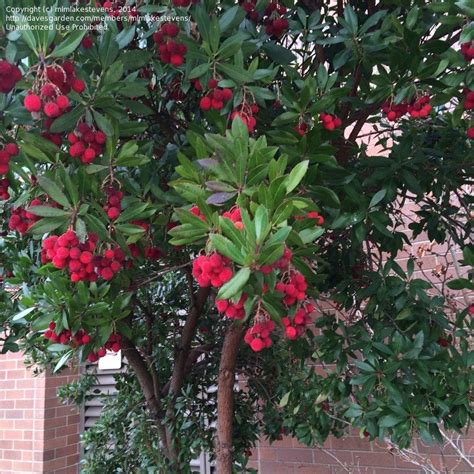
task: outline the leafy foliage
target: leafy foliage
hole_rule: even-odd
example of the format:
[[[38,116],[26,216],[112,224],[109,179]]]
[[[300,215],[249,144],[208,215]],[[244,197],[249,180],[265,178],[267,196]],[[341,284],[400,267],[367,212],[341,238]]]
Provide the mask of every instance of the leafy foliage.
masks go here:
[[[372,439],[388,437],[404,448],[418,435],[428,442],[440,440],[439,426],[459,431],[468,426],[472,415],[469,404],[471,304],[456,302],[443,283],[440,296],[433,284],[416,276],[413,258],[404,269],[397,261],[409,240],[425,234],[430,241],[463,249],[463,272],[447,284],[451,290],[472,290],[472,151],[472,114],[473,72],[469,65],[473,46],[472,9],[464,2],[390,1],[322,5],[318,2],[204,2],[131,2],[131,10],[114,1],[102,12],[104,29],[65,32],[58,15],[50,13],[51,32],[26,27],[0,36],[0,49],[5,58],[0,67],[2,167],[0,263],[4,287],[1,297],[2,352],[24,349],[32,359],[59,370],[74,359],[95,361],[108,350],[123,350],[135,375],[120,378],[120,394],[86,438],[90,453],[87,469],[122,471],[153,468],[183,470],[200,449],[213,449],[216,396],[214,392],[225,336],[236,325],[247,331],[236,361],[236,373],[244,376],[249,390],[235,393],[234,448],[236,467],[245,469],[247,451],[261,434],[274,440],[286,432],[306,444],[322,443],[330,433],[341,436],[350,424]],[[152,17],[169,13],[187,15],[191,20],[161,23]],[[403,208],[408,203],[415,209],[408,238]],[[109,441],[118,449],[112,465]],[[381,151],[373,157],[367,139]],[[308,329],[309,314],[317,329]]]

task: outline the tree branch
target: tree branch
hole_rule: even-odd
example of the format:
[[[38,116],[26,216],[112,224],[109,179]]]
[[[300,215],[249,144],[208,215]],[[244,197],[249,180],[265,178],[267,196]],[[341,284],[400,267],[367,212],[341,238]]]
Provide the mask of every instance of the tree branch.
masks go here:
[[[218,377],[217,402],[217,435],[216,444],[217,472],[220,474],[232,474],[233,455],[232,451],[233,441],[234,400],[233,395],[235,379],[235,370],[238,352],[244,330],[242,325],[233,324],[227,330],[223,344]]]

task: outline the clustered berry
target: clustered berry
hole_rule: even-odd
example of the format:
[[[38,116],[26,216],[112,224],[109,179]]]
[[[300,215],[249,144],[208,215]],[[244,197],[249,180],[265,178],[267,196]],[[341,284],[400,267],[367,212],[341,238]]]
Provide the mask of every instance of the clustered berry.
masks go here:
[[[14,88],[16,83],[21,80],[22,76],[20,69],[15,65],[10,63],[5,60],[0,60],[0,92],[5,94],[9,92]]]
[[[308,129],[308,124],[303,122],[295,126],[294,129],[299,135],[303,137],[306,133]]]
[[[187,48],[186,45],[178,42],[173,39],[179,34],[180,29],[178,25],[174,23],[169,22],[167,23],[163,23],[158,31],[153,34],[153,39],[158,46],[159,57],[162,62],[171,64],[176,67],[181,66],[184,62],[184,58],[187,52]]]
[[[299,337],[303,334],[306,327],[311,321],[311,315],[314,311],[314,307],[311,303],[307,303],[302,307],[298,309],[292,318],[288,317],[282,318],[282,322],[285,327],[285,335],[288,339],[293,340]]]
[[[93,251],[95,251],[98,238],[95,234],[89,234],[86,242],[80,243],[78,238],[73,230],[69,230],[59,236],[53,235],[47,238],[43,242],[41,256],[43,264],[50,262],[58,269],[68,269],[72,282],[85,281],[97,281],[97,274],[95,270]]]
[[[8,200],[10,197],[8,190],[10,184],[8,179],[4,178],[5,179],[0,179],[0,200]]]
[[[247,296],[244,292],[241,296],[238,302],[234,303],[229,300],[216,300],[215,304],[217,309],[219,313],[222,313],[229,318],[239,320],[243,319],[245,316],[245,312],[244,305],[247,299]]]
[[[462,92],[464,92],[464,99],[463,106],[465,110],[470,110],[474,108],[474,91],[470,91],[469,89],[466,89]]]
[[[408,113],[413,118],[426,118],[432,110],[432,106],[429,104],[430,98],[429,94],[418,98],[414,98],[411,102],[403,102],[399,104],[395,104],[391,101],[385,102],[382,106],[382,111],[386,116],[389,121],[396,121],[404,115]]]
[[[292,251],[287,247],[285,247],[282,257],[270,265],[264,265],[260,267],[260,271],[265,274],[269,274],[273,270],[279,270],[284,271],[288,270],[288,268],[291,262],[292,255]]]
[[[221,287],[225,283],[231,279],[233,275],[233,271],[230,265],[230,260],[216,252],[208,256],[206,255],[202,255],[196,258],[193,262],[192,274],[201,287],[207,287],[211,286],[217,288]]]
[[[70,144],[69,153],[71,157],[78,158],[85,164],[89,164],[93,162],[95,158],[102,154],[107,137],[106,137],[105,133],[90,126],[84,122],[77,125],[75,132],[68,133],[68,140]]]
[[[270,319],[260,322],[258,322],[247,330],[245,335],[244,340],[250,347],[253,351],[258,352],[265,348],[271,347],[272,341],[270,337],[270,333],[275,329],[275,323]]]
[[[107,204],[103,208],[109,218],[109,219],[113,220],[117,219],[120,215],[121,209],[121,203],[123,196],[123,192],[120,191],[110,186],[106,188],[107,200]]]
[[[229,101],[233,95],[232,90],[228,88],[217,88],[218,82],[216,79],[210,79],[208,82],[209,93],[200,99],[200,103],[199,105],[201,110],[206,111],[211,109],[216,110],[220,110],[224,107],[224,103]]]
[[[86,49],[89,49],[93,47],[93,40],[91,36],[87,35],[88,36],[84,36],[84,37],[81,41],[81,46]]]
[[[463,55],[466,62],[470,62],[474,57],[474,41],[469,41],[471,42],[466,42],[462,44],[461,45],[461,52]]]
[[[103,357],[107,354],[107,350],[112,351],[116,353],[120,351],[122,347],[122,335],[114,333],[110,335],[108,340],[103,347],[99,348],[96,352],[91,352],[88,356],[88,361],[93,363],[97,361],[98,359]]]
[[[408,112],[412,118],[426,118],[432,110],[432,106],[429,104],[430,98],[429,94],[421,97],[414,100],[408,107]]]
[[[338,117],[336,115],[324,113],[320,113],[320,120],[322,121],[323,127],[327,130],[331,131],[336,129],[340,127],[342,124],[342,120]]]
[[[293,305],[298,301],[303,301],[306,297],[307,284],[304,276],[296,270],[292,270],[285,278],[284,281],[280,281],[276,283],[275,289],[280,292],[284,294],[283,301],[287,306]]]
[[[117,272],[118,272],[122,269],[125,261],[125,254],[120,247],[116,247],[105,250],[103,256],[99,256],[94,259],[94,263],[96,264],[96,270],[97,274],[101,276],[105,281],[111,280]]]
[[[81,93],[85,89],[85,85],[83,81],[77,78],[74,66],[71,62],[67,61],[61,65],[57,64],[46,66],[46,72],[47,82],[30,90],[25,98],[24,103],[25,108],[36,118],[41,110],[47,118],[53,119],[58,117],[69,110],[70,104],[67,94],[72,90]]]
[[[289,27],[289,23],[287,19],[282,16],[287,13],[287,8],[277,2],[271,1],[264,10],[264,14],[263,23],[265,26],[265,32],[270,36],[277,38],[281,37]]]
[[[9,164],[11,157],[17,156],[19,153],[19,149],[17,145],[13,143],[9,143],[5,145],[0,151],[0,175],[6,175],[9,171]]]
[[[205,216],[202,214],[198,206],[195,205],[191,207],[189,211],[194,215],[200,219],[205,222],[206,220]]]
[[[29,212],[25,209],[20,208],[12,209],[12,213],[8,223],[9,229],[17,231],[21,234],[25,234],[29,229],[36,221],[40,219],[39,217]],[[33,199],[28,207],[38,206],[43,204],[39,199]]]
[[[246,18],[256,23],[259,19],[259,15],[256,9],[257,0],[245,0],[247,1],[239,2],[241,7],[242,8],[243,8],[246,13]]]
[[[193,3],[197,3],[198,0],[173,0],[173,2],[172,2],[175,7],[187,8],[188,7]]]
[[[310,211],[304,216],[295,216],[295,220],[299,220],[310,219],[315,220],[315,224],[319,226],[323,225],[325,221],[324,217],[316,211]]]
[[[55,332],[56,327],[56,323],[52,321],[49,325],[49,327],[44,334],[45,339],[51,340],[52,342],[59,343],[65,345],[71,344],[75,347],[88,344],[91,340],[90,336],[84,329],[80,329],[73,335],[71,330],[64,329],[59,333]]]
[[[240,110],[234,110],[231,114],[231,120],[237,119],[237,117],[241,119],[243,123],[247,126],[248,130],[250,133],[254,131],[256,124],[256,118],[253,116],[259,112],[259,108],[257,104],[253,104],[249,105],[250,104],[243,103]]]
[[[222,216],[229,219],[233,222],[235,227],[241,231],[244,227],[242,220],[241,211],[238,207],[235,207],[229,211],[224,212]]]

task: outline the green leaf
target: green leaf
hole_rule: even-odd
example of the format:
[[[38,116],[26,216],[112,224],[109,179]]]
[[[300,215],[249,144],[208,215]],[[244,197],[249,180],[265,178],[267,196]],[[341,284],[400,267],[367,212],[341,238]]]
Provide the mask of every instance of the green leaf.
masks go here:
[[[288,404],[289,399],[291,392],[292,391],[289,391],[282,397],[279,403],[279,407],[283,408],[284,407]]]
[[[71,111],[55,119],[50,128],[51,133],[57,133],[73,129],[84,112],[84,107],[81,105],[79,105]]]
[[[225,237],[221,235],[217,234],[210,234],[210,242],[218,252],[225,256],[229,258],[233,261],[242,265],[244,264],[244,257],[238,247]]]
[[[14,315],[11,319],[11,321],[16,321],[22,319],[26,316],[38,308],[35,306],[23,310],[20,312]]]
[[[114,130],[110,120],[100,113],[94,110],[93,112],[94,118],[100,130],[102,130],[108,137],[113,136],[114,132]]]
[[[274,62],[278,64],[283,65],[289,64],[294,61],[295,61],[296,57],[291,51],[273,42],[269,42],[263,45],[263,49]]]
[[[458,290],[467,289],[474,290],[474,285],[472,282],[465,278],[460,278],[458,279],[452,280],[447,283],[448,288],[452,289],[453,290]]]
[[[257,244],[261,244],[270,230],[269,219],[267,210],[264,205],[260,205],[257,209],[255,216],[254,221],[256,240]]]
[[[59,371],[72,357],[74,352],[73,349],[70,349],[62,356],[55,366],[53,370],[53,373],[55,373]]]
[[[62,206],[67,209],[71,209],[71,205],[68,200],[66,196],[63,192],[58,186],[55,182],[49,179],[44,176],[38,176],[38,182],[41,188],[47,193],[49,197]]]
[[[79,45],[87,31],[84,30],[82,31],[74,31],[69,33],[65,40],[61,42],[58,46],[55,47],[50,56],[57,58],[67,56],[71,54]]]
[[[369,208],[375,207],[378,203],[382,201],[385,196],[387,192],[387,190],[385,189],[381,189],[383,190],[378,191],[372,198],[369,205]]]
[[[309,159],[299,163],[293,168],[288,177],[286,181],[286,186],[287,194],[294,190],[298,185],[304,177],[307,171],[309,164]]]
[[[26,209],[29,213],[39,216],[44,217],[64,217],[72,215],[70,212],[67,212],[61,209],[55,208],[54,207],[38,205],[39,206],[31,206]]]
[[[232,279],[223,285],[220,289],[217,296],[218,299],[229,299],[241,291],[249,279],[251,274],[251,270],[247,267],[244,267],[237,272]]]
[[[332,190],[326,187],[322,186],[312,186],[310,189],[311,195],[320,200],[324,204],[330,207],[339,208],[341,204],[339,198],[336,193]]]
[[[388,415],[381,418],[379,424],[380,427],[387,428],[395,426],[403,421],[403,419],[393,415]]]
[[[28,232],[34,234],[42,235],[46,233],[50,232],[64,225],[68,222],[68,218],[61,218],[57,217],[55,218],[44,218],[36,222],[29,228]]]

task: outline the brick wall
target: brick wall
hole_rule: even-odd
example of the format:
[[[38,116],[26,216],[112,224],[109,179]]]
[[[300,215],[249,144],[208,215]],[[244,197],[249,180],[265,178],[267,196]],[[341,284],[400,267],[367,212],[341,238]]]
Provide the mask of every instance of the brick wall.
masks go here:
[[[62,405],[56,395],[57,387],[73,380],[75,375],[70,372],[55,376],[45,372],[35,376],[32,370],[25,367],[22,353],[8,353],[0,356],[0,474],[26,473],[71,474],[78,472],[79,450],[79,415],[76,408]]]

